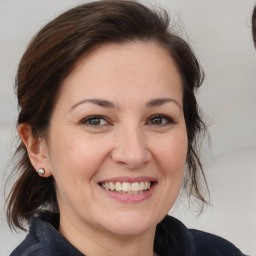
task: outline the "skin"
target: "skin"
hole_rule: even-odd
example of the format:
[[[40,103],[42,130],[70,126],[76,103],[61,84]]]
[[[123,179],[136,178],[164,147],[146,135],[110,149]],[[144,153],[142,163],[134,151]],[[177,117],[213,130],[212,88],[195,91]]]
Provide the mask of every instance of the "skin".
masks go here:
[[[54,176],[56,183],[56,188],[60,211],[60,231],[75,247],[88,256],[101,255],[153,255],[153,244],[156,225],[164,218],[176,200],[182,184],[187,152],[187,133],[182,107],[182,85],[181,78],[173,60],[163,48],[153,43],[134,42],[122,44],[107,44],[84,56],[77,64],[74,70],[64,81],[51,118],[46,139],[35,140],[31,134],[30,127],[25,124],[19,125],[19,133],[27,147],[31,161],[36,170],[43,167],[46,172],[43,177]],[[150,179],[154,181],[154,186],[147,197],[142,194],[142,200],[137,200],[138,196],[125,196],[124,200],[117,200],[98,184],[106,180],[110,181],[119,179],[146,180]],[[91,117],[99,114],[102,117]]]

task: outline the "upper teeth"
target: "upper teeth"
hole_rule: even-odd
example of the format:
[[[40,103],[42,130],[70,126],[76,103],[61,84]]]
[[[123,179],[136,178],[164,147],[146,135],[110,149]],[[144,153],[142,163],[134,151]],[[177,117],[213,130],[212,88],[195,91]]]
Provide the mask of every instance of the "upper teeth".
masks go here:
[[[146,190],[150,189],[151,185],[151,182],[149,181],[143,181],[141,182],[135,182],[131,183],[127,182],[107,182],[101,183],[101,186],[106,189],[108,190],[120,192],[128,192],[126,193],[133,192],[137,192]]]

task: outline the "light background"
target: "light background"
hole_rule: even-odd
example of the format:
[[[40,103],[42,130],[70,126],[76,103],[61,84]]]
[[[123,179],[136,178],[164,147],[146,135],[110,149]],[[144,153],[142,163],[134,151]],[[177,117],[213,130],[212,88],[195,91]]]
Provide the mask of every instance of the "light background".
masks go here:
[[[220,235],[231,241],[245,253],[251,255],[256,255],[256,122],[255,116],[256,104],[256,54],[251,37],[251,15],[255,0],[217,0],[213,1],[199,0],[160,0],[158,1],[143,1],[149,4],[161,6],[167,9],[175,21],[181,25],[184,36],[189,38],[190,43],[194,49],[206,73],[206,79],[199,95],[200,103],[209,118],[211,141],[211,150],[205,152],[204,161],[212,198],[212,205],[199,217],[185,205],[179,204],[171,212],[189,227],[205,230]],[[24,234],[14,234],[10,232],[6,223],[3,207],[4,203],[3,191],[4,181],[8,172],[8,162],[14,150],[15,134],[16,102],[13,90],[13,86],[18,62],[33,34],[51,19],[68,8],[86,1],[64,0],[0,0],[0,172],[1,178],[0,207],[0,255],[8,255],[24,236]]]

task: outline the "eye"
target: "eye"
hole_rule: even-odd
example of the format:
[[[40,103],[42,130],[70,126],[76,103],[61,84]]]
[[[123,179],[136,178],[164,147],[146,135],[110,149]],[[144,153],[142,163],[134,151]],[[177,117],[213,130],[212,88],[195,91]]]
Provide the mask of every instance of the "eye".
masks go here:
[[[163,126],[173,124],[175,123],[173,119],[171,117],[164,115],[158,114],[160,115],[155,115],[151,117],[150,118],[147,123],[147,124],[157,126]]]
[[[97,116],[89,116],[81,120],[80,123],[88,126],[104,126],[110,124],[105,117],[96,115]]]

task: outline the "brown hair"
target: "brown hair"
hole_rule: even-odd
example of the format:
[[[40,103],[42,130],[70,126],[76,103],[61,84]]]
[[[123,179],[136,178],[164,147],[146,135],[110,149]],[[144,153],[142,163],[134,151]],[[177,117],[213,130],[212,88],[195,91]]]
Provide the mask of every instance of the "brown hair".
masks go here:
[[[256,49],[256,6],[255,6],[253,11],[252,20],[252,34],[254,42],[255,47]]]
[[[106,0],[87,3],[69,10],[46,25],[31,41],[20,62],[16,79],[16,86],[19,108],[18,124],[25,123],[31,126],[34,137],[39,138],[47,134],[47,128],[62,81],[66,78],[82,55],[96,47],[109,42],[119,43],[135,41],[154,42],[164,47],[175,61],[183,81],[183,88],[184,94],[183,98],[184,114],[186,123],[188,140],[187,169],[184,183],[189,195],[193,195],[203,203],[207,202],[200,188],[199,178],[202,177],[208,191],[208,189],[198,153],[199,144],[198,135],[205,130],[205,126],[201,118],[195,96],[195,92],[200,86],[203,80],[203,73],[198,62],[189,45],[181,38],[170,31],[168,14],[164,11],[152,10],[135,1]],[[17,164],[13,172],[15,177],[19,176],[12,188],[8,198],[7,217],[10,226],[24,229],[24,220],[29,220],[33,213],[41,209],[46,209],[52,211],[58,211],[58,205],[54,185],[54,177],[43,178],[38,175],[31,164],[24,144],[21,140],[16,152]]]

